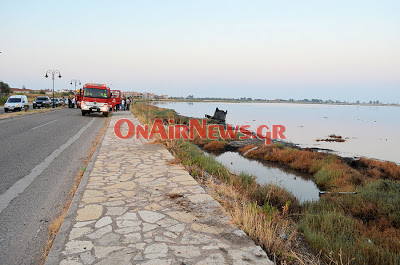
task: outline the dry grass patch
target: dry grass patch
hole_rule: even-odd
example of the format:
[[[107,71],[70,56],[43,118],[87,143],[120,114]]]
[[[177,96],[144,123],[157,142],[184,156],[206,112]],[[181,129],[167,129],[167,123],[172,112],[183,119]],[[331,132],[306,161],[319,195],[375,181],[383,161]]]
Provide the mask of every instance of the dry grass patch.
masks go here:
[[[170,165],[179,165],[180,163],[178,159],[174,157],[172,160],[170,160],[165,164]]]
[[[364,158],[360,158],[359,162],[360,164],[356,166],[363,174],[365,174],[374,179],[387,179],[400,180],[400,166],[395,163],[387,161],[380,161],[372,159]]]
[[[31,109],[33,110],[23,111],[9,113],[5,113],[0,115],[0,119],[3,119],[13,117],[17,117],[26,115],[31,114],[35,114],[44,113],[54,110],[52,109],[39,109],[35,110]]]
[[[226,141],[213,141],[204,145],[203,147],[206,151],[215,152],[223,152],[225,150],[225,146],[229,143]]]
[[[275,264],[320,264],[319,258],[312,254],[304,252],[297,248],[299,237],[296,226],[290,217],[288,204],[279,209],[267,203],[261,208],[255,203],[250,202],[246,196],[243,196],[242,192],[237,190],[233,185],[209,179],[205,184],[212,189],[211,195],[221,204],[237,226],[247,234],[255,243],[263,248],[267,253],[269,258],[273,260]]]

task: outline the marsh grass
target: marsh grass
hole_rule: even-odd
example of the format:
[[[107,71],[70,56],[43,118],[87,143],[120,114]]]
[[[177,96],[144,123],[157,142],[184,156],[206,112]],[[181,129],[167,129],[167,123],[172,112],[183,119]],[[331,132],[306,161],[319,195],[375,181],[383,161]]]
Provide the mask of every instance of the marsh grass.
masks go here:
[[[400,242],[399,238],[400,232],[398,228],[399,198],[399,184],[389,180],[382,180],[376,183],[372,183],[358,189],[358,194],[353,196],[338,196],[330,195],[322,197],[318,203],[306,203],[304,206],[304,213],[299,223],[299,229],[304,234],[306,239],[315,249],[323,251],[327,257],[329,255],[335,260],[339,259],[338,253],[341,253],[341,259],[352,264],[400,264]],[[388,196],[383,195],[379,190],[383,187],[390,187],[387,191]]]
[[[212,195],[223,205],[237,225],[256,242],[256,244],[266,250],[269,257],[276,262],[284,264],[288,264],[297,262],[300,264],[306,259],[300,254],[295,252],[294,248],[297,232],[296,228],[291,220],[288,216],[288,207],[283,207],[282,209],[278,209],[266,203],[263,207],[259,207],[256,203],[250,203],[244,195],[233,186],[226,183],[216,183],[209,180],[208,185],[216,192]],[[316,262],[307,262],[313,264]]]
[[[221,152],[225,150],[225,146],[228,144],[227,141],[213,141],[204,145],[203,147],[206,151],[215,152]]]
[[[275,144],[270,146],[261,146],[254,150],[252,145],[244,147],[239,150],[243,155],[248,150],[245,156],[250,158],[277,162],[298,170],[312,174],[314,182],[322,189],[330,191],[356,191],[356,195],[325,195],[317,202],[305,203],[299,223],[299,228],[313,248],[324,253],[324,256],[336,261],[340,260],[345,263],[358,264],[400,264],[400,182],[400,167],[394,163],[386,161],[380,161],[364,158],[348,161],[336,155],[299,149]]]
[[[174,119],[178,116],[176,112],[174,110],[170,109],[166,109],[160,108],[156,106],[143,103],[134,101],[132,105],[131,106],[131,112],[144,124],[150,124],[155,120],[153,119],[159,118],[163,120],[163,122],[168,123],[169,118],[170,119]]]

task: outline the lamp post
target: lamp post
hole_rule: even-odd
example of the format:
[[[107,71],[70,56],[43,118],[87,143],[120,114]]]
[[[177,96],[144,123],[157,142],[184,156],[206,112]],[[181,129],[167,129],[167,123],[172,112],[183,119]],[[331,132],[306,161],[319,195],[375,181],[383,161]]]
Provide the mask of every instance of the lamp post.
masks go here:
[[[75,94],[77,92],[76,87],[76,86],[79,81],[79,85],[81,85],[81,81],[78,79],[72,79],[70,84],[72,85],[74,81],[75,85]]]
[[[49,77],[48,74],[51,74],[52,75],[53,87],[53,95],[52,104],[52,108],[55,108],[54,99],[54,78],[55,74],[59,73],[58,74],[58,77],[61,78],[61,75],[59,70],[48,70],[46,73],[45,77],[47,78]]]

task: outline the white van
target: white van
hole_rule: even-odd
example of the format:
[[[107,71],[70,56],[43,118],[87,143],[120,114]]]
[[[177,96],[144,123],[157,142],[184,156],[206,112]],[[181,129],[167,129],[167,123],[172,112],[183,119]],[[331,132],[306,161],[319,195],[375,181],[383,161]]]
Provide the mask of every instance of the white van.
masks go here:
[[[4,111],[6,112],[10,110],[11,111],[19,110],[21,111],[26,105],[29,108],[27,96],[23,95],[14,95],[9,97],[4,105]]]

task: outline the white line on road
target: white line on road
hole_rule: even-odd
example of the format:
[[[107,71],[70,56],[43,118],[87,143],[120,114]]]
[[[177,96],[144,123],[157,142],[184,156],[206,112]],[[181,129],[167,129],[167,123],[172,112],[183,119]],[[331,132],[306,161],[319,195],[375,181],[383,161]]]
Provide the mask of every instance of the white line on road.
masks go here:
[[[55,150],[39,164],[34,167],[29,174],[25,176],[21,179],[14,183],[7,191],[0,195],[0,213],[6,208],[7,208],[10,203],[14,199],[28,187],[35,179],[37,177],[58,157],[62,152],[70,146],[78,139],[79,139],[83,132],[93,124],[96,118],[91,118],[93,119],[76,134],[65,143]]]
[[[54,120],[46,123],[32,128],[32,130],[36,129],[49,124],[57,121],[58,120]]]

